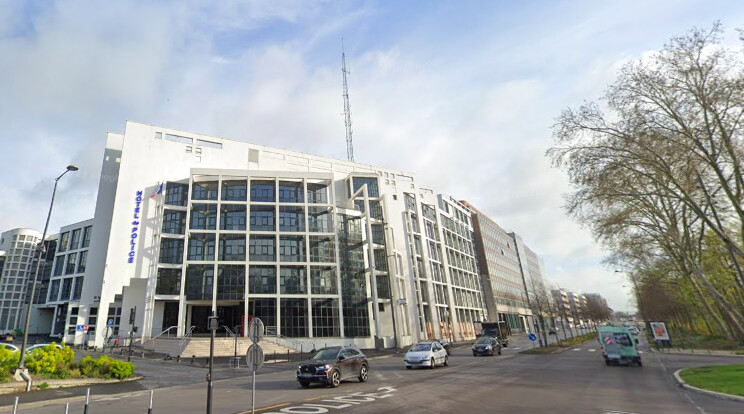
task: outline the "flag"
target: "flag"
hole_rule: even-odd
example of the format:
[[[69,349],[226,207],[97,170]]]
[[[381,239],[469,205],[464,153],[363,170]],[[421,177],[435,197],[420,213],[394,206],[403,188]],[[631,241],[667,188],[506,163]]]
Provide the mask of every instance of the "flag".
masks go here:
[[[158,190],[153,194],[149,197],[151,198],[155,198],[154,197],[160,194],[162,194],[163,190],[163,184],[162,182],[159,186]]]

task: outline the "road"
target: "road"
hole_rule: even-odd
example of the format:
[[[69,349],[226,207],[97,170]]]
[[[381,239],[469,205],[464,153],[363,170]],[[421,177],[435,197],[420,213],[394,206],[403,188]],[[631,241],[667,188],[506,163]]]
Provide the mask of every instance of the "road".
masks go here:
[[[677,369],[687,366],[736,362],[743,363],[744,359],[731,357],[693,356],[658,354],[644,351],[644,367],[609,367],[605,365],[595,343],[589,343],[552,355],[526,355],[517,352],[530,344],[522,338],[516,338],[502,356],[473,358],[468,348],[456,348],[447,368],[405,370],[401,355],[371,360],[369,383],[346,382],[336,389],[317,387],[302,390],[294,379],[294,365],[280,364],[257,376],[257,413],[384,413],[395,412],[418,413],[610,413],[739,414],[744,412],[744,403],[722,400],[681,389],[673,381],[670,374]],[[154,413],[201,413],[205,411],[206,387],[204,381],[156,389],[154,395]],[[250,411],[250,377],[239,377],[214,381],[214,413],[236,413]],[[134,391],[126,395],[104,396],[93,400],[88,413],[118,414],[146,412],[149,393],[145,391]],[[64,405],[55,404],[43,407],[19,409],[18,413],[64,413]],[[82,404],[74,401],[69,412],[82,412]],[[193,372],[203,378],[203,369]]]

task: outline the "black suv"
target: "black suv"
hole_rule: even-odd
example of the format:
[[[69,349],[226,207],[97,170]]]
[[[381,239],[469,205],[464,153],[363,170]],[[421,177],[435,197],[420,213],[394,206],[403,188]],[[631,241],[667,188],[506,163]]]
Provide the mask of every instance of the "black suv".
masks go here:
[[[368,378],[369,363],[364,354],[358,348],[338,346],[323,348],[316,351],[310,358],[299,365],[296,373],[297,379],[301,386],[307,388],[312,383],[320,383],[334,387],[338,387],[341,381],[347,379],[356,378],[361,382],[366,382]]]

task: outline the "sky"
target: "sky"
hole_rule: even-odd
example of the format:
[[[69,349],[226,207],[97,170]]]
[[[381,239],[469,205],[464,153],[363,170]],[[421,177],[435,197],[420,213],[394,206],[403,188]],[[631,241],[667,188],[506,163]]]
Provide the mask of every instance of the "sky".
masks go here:
[[[342,38],[348,66],[355,161],[413,172],[421,183],[473,204],[508,230],[515,232],[544,259],[549,283],[574,291],[601,293],[615,311],[635,308],[626,277],[601,263],[607,252],[594,242],[589,231],[571,220],[563,210],[564,195],[572,190],[564,173],[552,168],[544,153],[553,143],[551,127],[562,110],[599,99],[623,64],[660,48],[671,37],[721,19],[729,42],[744,25],[744,3],[737,1],[678,0],[674,1],[312,1],[112,1],[94,5],[86,1],[41,1],[5,0],[0,8],[0,181],[5,192],[0,205],[0,232],[19,227],[43,229],[55,178],[72,162],[81,169],[61,179],[49,230],[93,217],[106,132],[122,132],[127,120],[342,159],[346,158],[341,61]]]

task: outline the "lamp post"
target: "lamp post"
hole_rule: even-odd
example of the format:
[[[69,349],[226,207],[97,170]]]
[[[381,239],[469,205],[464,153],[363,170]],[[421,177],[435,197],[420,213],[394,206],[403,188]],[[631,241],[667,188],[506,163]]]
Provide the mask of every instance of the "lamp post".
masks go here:
[[[34,300],[34,296],[42,258],[45,252],[44,249],[44,243],[54,203],[58,181],[68,172],[73,171],[77,171],[78,167],[74,165],[68,165],[65,172],[64,172],[55,179],[54,187],[46,222],[42,235],[41,241],[38,248],[38,258],[35,273],[31,284],[30,293],[28,287],[26,297],[29,299],[26,311],[22,343],[19,353],[20,351],[19,369],[22,370],[25,368],[25,353],[27,345],[30,322],[31,312]]]

